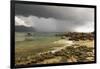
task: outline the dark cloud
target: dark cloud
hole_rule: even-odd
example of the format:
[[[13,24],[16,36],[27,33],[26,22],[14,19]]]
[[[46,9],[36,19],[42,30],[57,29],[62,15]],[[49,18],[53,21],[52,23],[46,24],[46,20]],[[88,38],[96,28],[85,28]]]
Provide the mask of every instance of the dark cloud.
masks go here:
[[[45,7],[46,6],[38,5],[32,5],[20,4],[16,4],[15,9],[15,15],[20,15],[27,16],[32,15],[40,17],[47,17],[45,18],[51,17],[55,17],[56,18],[55,14],[51,12],[48,11]]]
[[[24,4],[16,4],[15,7],[15,14],[18,15],[22,15],[27,16],[32,15],[40,17],[47,17],[45,18],[50,17],[61,19],[74,20],[91,20],[95,19],[93,18],[94,16],[93,12],[94,14],[94,9],[92,8],[87,8],[73,7],[65,7],[51,6],[40,5],[36,5],[32,4],[34,5]]]
[[[94,9],[92,8],[88,8],[72,7],[64,7],[52,6],[38,5],[30,4],[32,5],[26,4],[16,4],[15,7],[15,14],[17,18],[18,19],[14,19],[19,23],[15,23],[20,25],[21,25],[21,24],[26,26],[30,26],[30,24],[33,28],[34,26],[36,30],[40,31],[44,31],[48,32],[46,31],[55,32],[59,32],[72,31],[76,31],[76,29],[82,31],[80,30],[85,31],[83,30],[87,31],[86,30],[88,31],[89,28],[89,30],[92,29],[93,31],[94,27]],[[23,23],[20,23],[21,22]]]

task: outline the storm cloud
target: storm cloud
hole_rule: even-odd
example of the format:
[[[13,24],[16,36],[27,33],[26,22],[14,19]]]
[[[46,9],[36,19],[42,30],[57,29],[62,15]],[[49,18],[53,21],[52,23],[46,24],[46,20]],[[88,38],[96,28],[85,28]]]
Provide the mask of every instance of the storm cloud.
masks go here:
[[[74,31],[75,32],[90,32],[94,31],[94,8],[84,8],[80,7],[82,8],[78,7],[66,7],[50,6],[42,5],[38,5],[30,4],[32,5],[26,4],[16,4],[15,7],[15,25],[18,26],[22,25],[28,27],[34,27],[36,31],[41,32],[68,32],[66,31],[70,32]]]

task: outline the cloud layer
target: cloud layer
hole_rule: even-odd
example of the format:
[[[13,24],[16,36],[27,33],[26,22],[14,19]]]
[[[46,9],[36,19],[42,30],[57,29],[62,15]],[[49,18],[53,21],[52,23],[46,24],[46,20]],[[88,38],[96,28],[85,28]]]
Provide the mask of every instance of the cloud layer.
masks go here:
[[[21,26],[32,27],[38,32],[76,32],[74,31],[81,32],[90,32],[94,30],[93,25],[94,27],[94,23],[90,21],[89,23],[89,21],[87,22],[82,23],[78,23],[74,21],[69,21],[71,20],[67,21],[69,20],[65,21],[67,20],[60,20],[53,18],[48,18],[33,16],[27,16],[29,17],[21,16],[15,16],[15,25],[17,26]]]
[[[67,7],[58,6],[60,7],[56,6],[43,5],[27,4],[16,4],[15,7],[15,25],[19,26],[22,25],[28,27],[33,27],[36,31],[41,32],[68,32],[66,31],[70,32],[72,31],[77,32],[75,31],[80,32],[90,32],[94,31],[94,8],[90,8],[78,7],[73,7],[65,6]]]

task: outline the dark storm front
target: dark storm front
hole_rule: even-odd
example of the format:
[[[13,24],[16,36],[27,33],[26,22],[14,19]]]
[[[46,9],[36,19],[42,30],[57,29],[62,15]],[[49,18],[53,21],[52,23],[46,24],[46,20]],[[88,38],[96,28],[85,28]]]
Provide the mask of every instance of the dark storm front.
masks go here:
[[[88,62],[95,61],[95,49],[94,51],[95,45],[94,46],[95,42],[94,36],[95,38],[94,25],[94,8],[68,7],[49,6],[44,5],[26,4],[16,4],[15,7],[15,63],[16,67],[21,66],[33,65],[42,64],[52,64],[65,63],[84,62]],[[44,13],[45,11],[45,15]]]
[[[43,5],[27,4],[16,4],[15,7],[15,25],[19,27],[20,29],[19,25],[20,26],[23,28],[25,28],[26,26],[27,29],[39,32],[93,32],[94,30],[94,8],[77,7],[73,7],[53,6]]]

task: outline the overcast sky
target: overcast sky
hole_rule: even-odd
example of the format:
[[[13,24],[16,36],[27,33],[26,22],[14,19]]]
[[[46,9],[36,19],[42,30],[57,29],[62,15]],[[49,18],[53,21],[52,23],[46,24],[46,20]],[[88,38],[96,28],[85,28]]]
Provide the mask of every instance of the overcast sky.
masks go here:
[[[94,8],[84,8],[80,7],[82,8],[78,7],[66,7],[50,6],[42,5],[38,5],[30,4],[32,5],[26,4],[16,4],[15,7],[15,25],[18,26],[34,27],[35,30],[39,32],[93,32],[94,30]]]

